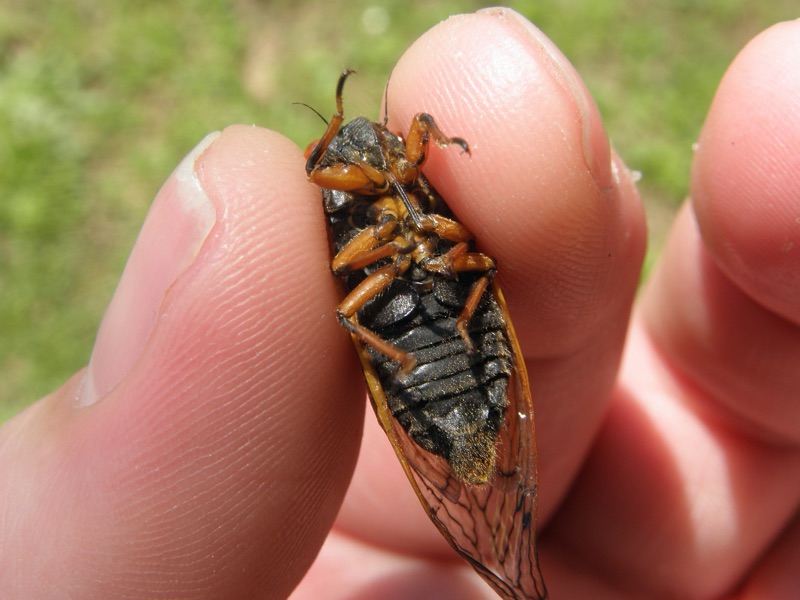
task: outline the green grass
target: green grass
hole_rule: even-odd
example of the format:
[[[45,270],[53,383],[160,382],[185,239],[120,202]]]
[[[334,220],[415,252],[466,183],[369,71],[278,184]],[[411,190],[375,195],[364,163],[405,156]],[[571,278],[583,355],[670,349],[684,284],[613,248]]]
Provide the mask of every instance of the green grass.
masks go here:
[[[475,10],[483,3],[386,2],[381,5],[355,0],[338,10],[323,2],[198,1],[187,3],[126,0],[96,6],[90,2],[0,0],[0,347],[0,421],[58,385],[87,361],[95,331],[152,197],[173,167],[206,133],[236,122],[256,123],[279,130],[302,146],[318,134],[318,121],[293,101],[329,107],[332,82],[343,65],[357,68],[360,76],[351,82],[349,113],[375,115],[390,67],[416,37],[450,14]],[[772,22],[795,16],[794,0],[679,2],[540,0],[511,4],[546,32],[575,64],[595,94],[615,145],[631,166],[643,173],[642,190],[659,214],[672,211],[686,192],[691,148],[715,88],[727,64],[747,40]]]

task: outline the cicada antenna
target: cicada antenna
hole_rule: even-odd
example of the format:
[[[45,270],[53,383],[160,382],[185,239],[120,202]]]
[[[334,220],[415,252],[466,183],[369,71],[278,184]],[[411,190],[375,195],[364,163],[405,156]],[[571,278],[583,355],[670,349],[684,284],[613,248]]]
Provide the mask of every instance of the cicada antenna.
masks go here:
[[[391,80],[392,73],[391,71],[387,80],[384,91],[384,110],[383,119],[382,123],[385,128],[388,121],[388,89],[390,80]]]
[[[328,121],[321,113],[311,106],[305,103],[301,102],[293,102],[292,105],[297,105],[305,107],[309,109],[313,112],[327,125],[328,125]]]

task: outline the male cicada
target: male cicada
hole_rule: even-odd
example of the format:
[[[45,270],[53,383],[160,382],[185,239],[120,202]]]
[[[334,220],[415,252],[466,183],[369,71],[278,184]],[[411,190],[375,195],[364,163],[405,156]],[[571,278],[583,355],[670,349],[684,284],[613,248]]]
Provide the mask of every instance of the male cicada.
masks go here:
[[[421,173],[431,139],[439,146],[456,145],[469,154],[465,140],[445,136],[428,113],[416,114],[405,139],[380,124],[359,117],[343,126],[342,90],[349,71],[342,72],[336,91],[336,110],[320,140],[308,147],[306,169],[310,181],[320,186],[332,244],[332,271],[343,280],[347,294],[335,311],[340,324],[349,331],[360,358],[373,407],[419,499],[443,536],[503,598],[542,600],[548,596],[539,570],[535,537],[537,481],[533,410],[525,366],[501,291],[494,281],[495,260],[476,250],[473,234],[456,220],[443,199]]]

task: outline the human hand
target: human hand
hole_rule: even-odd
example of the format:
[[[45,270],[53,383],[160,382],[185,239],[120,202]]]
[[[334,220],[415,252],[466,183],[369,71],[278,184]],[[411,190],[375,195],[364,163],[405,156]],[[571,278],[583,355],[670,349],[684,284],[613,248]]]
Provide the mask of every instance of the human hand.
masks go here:
[[[425,35],[400,61],[389,84],[390,127],[404,130],[419,109],[432,113],[445,131],[468,139],[473,157],[434,151],[425,172],[493,258],[528,364],[536,407],[540,458],[540,555],[552,598],[720,597],[739,588],[740,597],[778,598],[798,595],[800,465],[798,400],[798,189],[800,22],[783,24],[758,37],[739,58],[720,88],[696,152],[691,195],[631,318],[630,305],[637,286],[645,235],[641,206],[626,168],[610,151],[596,109],[573,71],[553,47],[514,13],[496,11],[452,19]],[[303,579],[292,598],[489,598],[493,593],[445,544],[418,505],[388,443],[369,413],[361,440],[365,398],[355,354],[332,315],[339,291],[331,274],[319,190],[306,182],[301,151],[273,132],[235,126],[203,142],[170,177],[153,206],[100,329],[89,369],[5,425],[0,434],[0,596],[43,597],[58,591],[73,597],[285,597]]]

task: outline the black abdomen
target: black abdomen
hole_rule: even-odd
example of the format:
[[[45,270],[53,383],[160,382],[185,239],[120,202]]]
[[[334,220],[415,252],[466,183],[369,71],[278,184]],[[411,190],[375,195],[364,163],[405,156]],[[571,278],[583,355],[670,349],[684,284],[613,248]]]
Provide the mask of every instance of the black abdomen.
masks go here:
[[[399,365],[372,348],[368,348],[376,372],[381,380],[390,410],[411,438],[425,450],[441,456],[453,465],[482,463],[494,457],[493,448],[497,434],[503,422],[508,401],[508,383],[512,367],[511,353],[506,337],[501,309],[490,291],[486,293],[478,310],[470,321],[469,331],[477,351],[469,355],[464,341],[456,330],[456,322],[464,303],[451,304],[451,298],[465,298],[476,276],[463,274],[458,281],[433,280],[433,289],[418,294],[408,282],[398,280],[373,302],[378,305],[402,297],[415,308],[398,322],[379,327],[387,316],[368,304],[359,315],[359,322],[377,333],[385,340],[414,356],[417,364],[409,374],[401,374]],[[409,302],[409,298],[417,298],[415,303]]]

